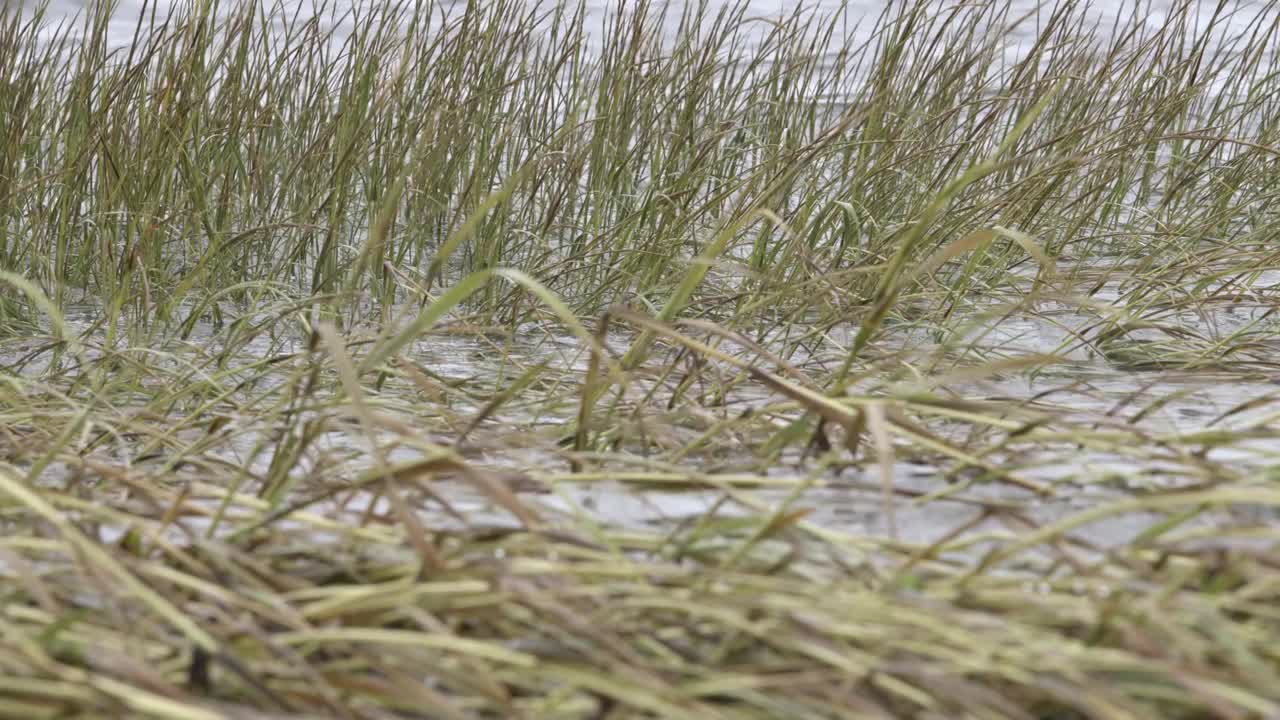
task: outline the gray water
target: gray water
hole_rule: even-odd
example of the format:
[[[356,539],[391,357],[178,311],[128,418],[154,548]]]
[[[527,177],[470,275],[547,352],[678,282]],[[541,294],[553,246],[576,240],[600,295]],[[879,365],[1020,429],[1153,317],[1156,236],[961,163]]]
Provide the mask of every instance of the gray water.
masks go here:
[[[839,16],[844,37],[860,42],[868,40],[875,18],[895,6],[884,0],[745,0],[746,15],[764,20],[786,18],[799,10],[823,16]],[[1107,0],[1084,7],[1084,18],[1104,30],[1136,13],[1146,18],[1145,23],[1153,28],[1163,24],[1177,0],[1146,0],[1119,2]],[[277,5],[291,16],[297,10],[299,18],[318,17],[340,32],[353,26],[348,10],[374,7],[372,0],[336,0],[335,4],[313,0],[282,0]],[[110,25],[110,35],[116,46],[129,43],[142,14],[154,12],[161,19],[183,4],[169,0],[157,0],[149,4],[138,0],[119,0]],[[1037,33],[1037,19],[1047,17],[1054,7],[1053,1],[1011,0],[1009,18],[1026,18],[1008,36],[1007,48],[1012,60],[1020,49],[1034,40]],[[1217,32],[1227,37],[1243,32],[1261,12],[1271,12],[1269,0],[1228,0],[1226,13],[1219,19]],[[50,0],[47,17],[50,24],[75,20],[89,4],[75,0]],[[613,0],[590,0],[586,3],[590,27],[601,27],[599,20],[618,5]],[[1196,4],[1193,13],[1203,27],[1214,17],[1215,2],[1202,1]],[[962,5],[979,6],[988,4],[990,0],[962,3],[955,0],[937,0],[936,5],[940,14]],[[465,7],[464,0],[434,0],[441,12],[449,12],[452,6]],[[679,0],[670,0],[669,21],[673,26],[684,4]],[[712,0],[710,16],[719,8],[739,5],[735,0]],[[34,0],[2,0],[29,8],[39,4]],[[530,6],[548,6],[551,0],[530,0]]]
[[[576,338],[532,331],[509,338],[432,334],[414,344],[407,356],[445,381],[485,394],[498,391],[494,379],[503,372],[511,378],[537,362],[548,362],[566,388],[562,397],[527,392],[477,428],[460,448],[469,461],[516,480],[524,498],[546,514],[585,517],[609,526],[634,529],[690,527],[711,512],[730,517],[786,504],[811,511],[806,520],[830,531],[865,537],[889,537],[921,546],[936,543],[964,525],[968,556],[1033,527],[1139,494],[1198,483],[1196,463],[1172,453],[1161,463],[1145,444],[1083,451],[1072,443],[1035,442],[1032,451],[1012,451],[989,458],[1050,492],[1042,497],[1010,484],[944,476],[948,468],[901,460],[892,466],[892,512],[888,511],[875,452],[865,450],[860,465],[815,475],[813,460],[789,451],[761,482],[749,464],[723,463],[703,469],[709,480],[729,488],[664,487],[643,481],[648,467],[614,462],[599,476],[576,477],[555,443],[565,436],[576,411],[576,391],[585,376],[588,356]],[[1137,371],[1116,365],[1070,340],[1096,322],[1096,316],[1065,306],[1039,309],[1038,315],[974,322],[967,334],[976,353],[1055,353],[1062,361],[1033,378],[1023,373],[947,383],[946,391],[957,397],[1002,399],[1014,408],[1030,401],[1081,428],[1095,427],[1169,438],[1211,429],[1232,433],[1269,425],[1280,407],[1280,376],[1242,375],[1213,370],[1197,372]],[[445,481],[437,488],[450,510],[431,517],[437,528],[460,524],[485,527],[511,526],[511,518],[485,495],[465,483]],[[1205,456],[1237,472],[1265,476],[1280,468],[1280,439],[1241,436]],[[1232,536],[1252,533],[1259,516],[1243,511],[1207,513],[1179,530],[1183,541],[1201,545],[1246,542]],[[1099,521],[1071,536],[1090,552],[1129,542],[1159,518],[1154,514],[1129,512]],[[1227,336],[1260,319],[1265,307],[1240,304],[1184,321],[1204,334]],[[709,420],[725,419],[784,399],[755,383],[735,386]],[[266,476],[272,455],[254,451],[265,436],[250,430],[218,454],[226,461]],[[333,430],[314,448],[360,466],[368,463],[366,437],[355,431]],[[644,407],[645,420],[678,447],[701,432],[684,418],[651,403]],[[857,328],[835,327],[823,343],[791,359],[796,365],[837,364]],[[371,495],[357,493],[308,508],[336,521],[358,523],[370,509]],[[412,389],[391,384],[378,399],[382,410],[411,419],[421,410]],[[301,349],[296,339],[284,348],[260,338],[238,352],[244,361]],[[201,325],[189,343],[190,358],[218,352],[213,329]],[[929,354],[928,338],[907,333],[888,339],[882,350],[901,343],[920,356]],[[90,308],[68,317],[73,331],[87,331],[95,312]],[[453,403],[451,411],[466,419],[479,412],[484,401]],[[125,464],[148,463],[124,442],[113,450]],[[1109,285],[1093,297],[1100,304],[1119,300],[1118,288]],[[182,533],[202,533],[206,519],[185,518]],[[220,498],[212,487],[192,500],[215,508]],[[624,352],[634,337],[618,334],[607,339],[617,352]],[[417,451],[405,447],[391,452],[391,462],[414,460]],[[10,361],[27,347],[0,347],[0,361]],[[873,390],[890,394],[911,392],[911,382]],[[662,462],[661,449],[624,448]],[[311,452],[296,470],[302,476],[313,470]],[[963,446],[964,426],[955,426],[952,439]],[[378,515],[391,513],[385,500],[371,508]],[[748,349],[727,346],[723,349],[750,358]],[[448,446],[453,437],[424,438]],[[637,402],[645,387],[630,388]],[[993,507],[1005,511],[981,519]],[[681,467],[699,465],[694,456]],[[1275,272],[1263,284],[1280,281]],[[249,522],[253,515],[232,515]]]

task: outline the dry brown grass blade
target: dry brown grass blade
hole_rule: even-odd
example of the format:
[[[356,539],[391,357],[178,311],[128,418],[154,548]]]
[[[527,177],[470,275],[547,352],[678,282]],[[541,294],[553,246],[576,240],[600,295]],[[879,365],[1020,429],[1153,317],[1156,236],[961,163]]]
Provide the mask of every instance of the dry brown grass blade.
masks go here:
[[[220,651],[220,645],[215,638],[203,629],[187,614],[140,581],[131,570],[96,542],[87,537],[60,512],[39,494],[26,486],[6,467],[0,466],[0,490],[55,527],[68,545],[95,569],[112,577],[124,585],[130,594],[179,631],[197,646],[212,654]]]
[[[849,408],[819,392],[757,367],[710,346],[682,335],[670,324],[623,307],[614,307],[609,310],[610,315],[641,327],[663,338],[706,356],[729,364],[746,371],[755,379],[800,404],[826,420],[842,427],[846,432],[846,441],[851,448],[856,447],[859,420],[858,411]],[[816,386],[811,381],[805,385]]]
[[[874,441],[883,492],[884,509],[890,539],[897,540],[898,536],[894,497],[894,469],[895,459],[893,445],[884,404],[876,402],[865,405],[866,422]]]

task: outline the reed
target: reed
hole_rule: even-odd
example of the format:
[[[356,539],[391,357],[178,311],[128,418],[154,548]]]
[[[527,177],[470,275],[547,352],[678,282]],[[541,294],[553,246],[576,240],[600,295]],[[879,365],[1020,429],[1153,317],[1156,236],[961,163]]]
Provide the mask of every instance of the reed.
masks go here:
[[[604,13],[571,3],[406,1],[302,10],[248,0],[147,9],[128,38],[103,3],[59,27],[43,9],[0,5],[0,660],[0,717],[302,718],[566,717],[1265,718],[1280,715],[1277,598],[1277,305],[1280,90],[1273,68],[1280,11],[1177,1],[1161,12],[1128,9],[1106,26],[1073,0],[1025,17],[1007,3],[895,3],[877,19],[800,8],[783,17],[752,17],[745,3],[620,2]]]

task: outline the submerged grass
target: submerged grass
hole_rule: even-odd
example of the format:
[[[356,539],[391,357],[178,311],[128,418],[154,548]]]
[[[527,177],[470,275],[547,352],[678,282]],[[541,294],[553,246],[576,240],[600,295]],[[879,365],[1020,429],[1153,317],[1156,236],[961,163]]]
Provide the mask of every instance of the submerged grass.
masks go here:
[[[131,37],[119,37],[106,3],[59,27],[39,8],[0,7],[0,717],[337,718],[577,717],[1280,718],[1277,288],[1280,281],[1280,85],[1274,72],[1280,11],[1180,1],[1092,25],[1086,4],[1067,1],[1029,16],[1009,4],[894,3],[877,19],[805,10],[763,19],[732,3],[621,3],[604,14],[581,5],[419,1],[360,6],[193,5],[142,13]]]

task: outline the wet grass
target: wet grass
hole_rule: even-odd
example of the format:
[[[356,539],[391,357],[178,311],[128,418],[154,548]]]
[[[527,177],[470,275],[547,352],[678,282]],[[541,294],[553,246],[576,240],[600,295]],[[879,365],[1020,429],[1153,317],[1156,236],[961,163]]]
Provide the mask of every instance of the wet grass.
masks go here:
[[[1268,718],[1280,716],[1278,333],[1280,126],[1276,9],[1178,3],[1092,26],[1085,5],[1067,1],[1028,18],[1001,4],[898,4],[877,19],[811,13],[758,19],[743,8],[625,3],[623,13],[503,1],[320,9],[315,17],[258,4],[189,6],[166,18],[148,12],[123,44],[103,5],[57,30],[8,5],[0,17],[0,717],[335,718],[575,717]]]

